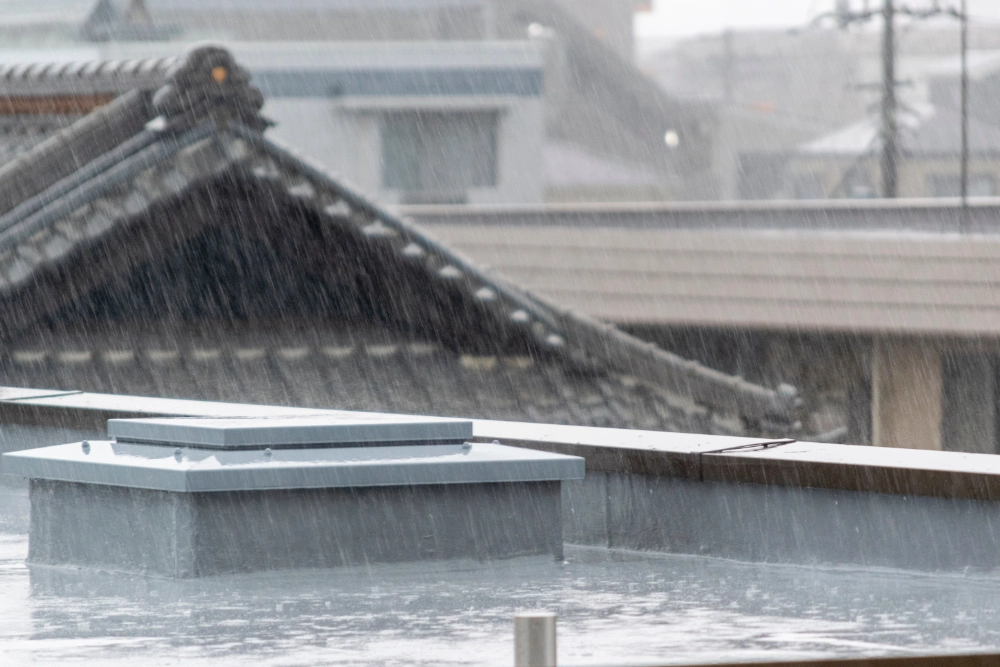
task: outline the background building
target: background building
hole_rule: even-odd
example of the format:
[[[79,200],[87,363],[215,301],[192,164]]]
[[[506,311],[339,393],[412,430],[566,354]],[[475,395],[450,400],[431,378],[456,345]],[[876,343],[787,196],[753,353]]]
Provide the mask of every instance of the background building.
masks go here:
[[[878,120],[868,119],[802,145],[788,155],[784,167],[784,184],[778,192],[780,197],[793,199],[868,198],[877,197],[880,190],[880,158],[882,145]],[[953,110],[921,104],[899,114],[900,140],[900,159],[898,169],[898,192],[900,197],[958,197],[960,193],[960,160],[961,152],[960,115]],[[1000,180],[1000,127],[972,118],[969,123],[970,154],[968,196],[996,196]]]
[[[713,114],[702,104],[674,99],[633,66],[632,17],[637,3],[627,0],[395,0],[389,3],[369,3],[352,0],[232,3],[227,0],[99,0],[86,11],[61,12],[60,0],[44,0],[14,21],[0,18],[0,34],[9,36],[8,47],[30,50],[8,56],[31,63],[61,59],[38,51],[40,45],[58,44],[60,49],[102,45],[94,59],[115,57],[114,44],[128,43],[130,57],[155,57],[203,39],[229,44],[248,62],[255,60],[250,43],[278,53],[288,66],[298,66],[290,43],[297,43],[322,62],[323,43],[332,50],[326,56],[354,58],[352,67],[419,69],[421,62],[442,74],[447,68],[480,69],[480,85],[498,70],[513,67],[543,68],[541,82],[534,78],[529,88],[486,90],[470,85],[460,94],[430,76],[407,104],[400,98],[408,96],[396,80],[376,78],[362,96],[348,89],[344,94],[379,99],[376,112],[369,101],[342,101],[333,111],[318,111],[336,91],[312,90],[314,112],[301,112],[298,123],[317,123],[308,131],[311,149],[334,167],[341,156],[331,156],[327,146],[337,145],[339,152],[355,151],[350,161],[363,163],[358,178],[390,200],[462,201],[456,191],[467,189],[466,201],[536,202],[542,199],[561,200],[709,198],[715,195],[710,170]],[[410,147],[461,172],[468,183],[454,183],[438,169],[429,175],[432,185],[420,184],[393,167],[386,174],[394,185],[383,188],[368,171],[381,171],[365,153],[380,150],[372,130],[320,116],[346,116],[349,105],[355,117],[381,115],[391,106],[403,113],[388,134],[400,141],[417,126],[427,128],[424,137],[460,136],[458,143],[476,142],[482,152],[497,154],[477,165],[461,165],[449,143]],[[528,97],[540,98],[544,137],[540,140],[527,117],[538,112],[521,103]],[[517,55],[529,39],[541,55]],[[302,82],[273,90],[284,96]],[[362,139],[343,143],[341,130]],[[465,118],[441,118],[440,114],[458,113]],[[503,163],[520,167],[505,172]],[[496,161],[496,179],[488,167]],[[78,52],[70,60],[88,59]],[[575,157],[567,169],[566,155]],[[370,105],[363,114],[357,105]]]
[[[683,203],[471,210],[445,207],[410,209],[409,214],[455,246],[533,291],[625,328],[635,334],[714,367],[766,384],[789,382],[798,388],[804,402],[804,432],[838,442],[916,448],[1000,452],[1000,292],[997,288],[998,199],[981,199],[964,212],[956,200]]]
[[[785,174],[786,161],[812,142],[850,131],[856,144],[858,127],[877,117],[881,76],[880,34],[876,29],[819,29],[804,27],[800,29],[733,32],[681,40],[664,48],[642,51],[638,65],[675,98],[700,102],[712,107],[716,123],[713,129],[711,170],[719,199],[776,199],[804,196],[803,190],[814,196],[846,196],[841,192],[816,195],[820,188],[809,184],[808,170],[795,169],[796,174]],[[897,91],[904,117],[927,116],[926,105],[937,108],[934,133],[940,134],[948,124],[945,115],[958,112],[958,31],[956,22],[944,20],[928,24],[911,24],[897,34]],[[987,93],[977,93],[977,88],[988,88],[1000,37],[988,24],[972,22],[969,33],[972,92],[974,115],[986,126],[997,122]],[[844,175],[844,154],[828,151],[822,171]],[[921,185],[907,191],[921,197],[929,191]],[[958,117],[954,117],[954,144],[958,142]],[[820,177],[823,186],[833,188],[838,178],[832,176],[833,184]],[[864,181],[857,186],[858,196],[866,196]],[[877,151],[868,144],[854,151]],[[932,150],[942,150],[938,139]]]

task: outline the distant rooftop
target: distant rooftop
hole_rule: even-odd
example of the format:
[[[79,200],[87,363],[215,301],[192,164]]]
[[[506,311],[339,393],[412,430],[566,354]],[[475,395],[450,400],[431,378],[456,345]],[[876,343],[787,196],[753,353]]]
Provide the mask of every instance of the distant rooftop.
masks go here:
[[[970,49],[967,53],[967,71],[970,79],[974,80],[996,72],[1000,69],[1000,50]],[[926,67],[925,72],[931,76],[944,76],[958,78],[961,72],[961,56],[957,55],[942,58]]]
[[[902,150],[910,154],[957,154],[961,147],[960,114],[954,110],[921,104],[900,111],[898,115]],[[868,153],[874,155],[881,146],[880,131],[880,119],[868,118],[801,145],[798,149],[799,154],[856,156]],[[1000,127],[986,123],[975,118],[969,118],[970,151],[975,154],[1000,154]]]
[[[915,335],[995,336],[1000,330],[1000,293],[996,289],[1000,251],[1000,198],[974,198],[964,216],[956,198],[916,200],[864,200],[575,205],[478,208],[414,207],[406,213],[464,252],[535,292],[610,321],[635,324]]]
[[[547,184],[551,186],[641,186],[657,184],[662,179],[640,165],[631,165],[611,159],[597,156],[577,145],[551,140],[544,148],[545,174]]]

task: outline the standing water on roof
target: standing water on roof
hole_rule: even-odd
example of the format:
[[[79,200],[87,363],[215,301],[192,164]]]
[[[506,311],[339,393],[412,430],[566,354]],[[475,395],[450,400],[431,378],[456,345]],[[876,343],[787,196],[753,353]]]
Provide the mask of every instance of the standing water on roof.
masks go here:
[[[892,571],[857,571],[743,564],[720,560],[569,547],[565,564],[532,558],[484,563],[469,561],[262,573],[180,581],[88,570],[26,567],[27,496],[23,490],[3,487],[0,547],[0,648],[8,664],[139,664],[286,665],[510,665],[512,652],[512,614],[525,609],[548,608],[560,612],[559,645],[561,663],[582,665],[678,663],[832,656],[911,655],[942,648],[954,652],[996,649],[997,598],[1000,581],[992,577],[934,576]]]

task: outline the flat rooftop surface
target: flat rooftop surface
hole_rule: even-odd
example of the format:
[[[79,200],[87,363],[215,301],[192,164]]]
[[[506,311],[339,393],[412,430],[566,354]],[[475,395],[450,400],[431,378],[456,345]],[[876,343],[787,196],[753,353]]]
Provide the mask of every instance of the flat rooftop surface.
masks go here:
[[[481,564],[467,561],[316,571],[277,572],[174,581],[90,571],[27,567],[28,498],[24,488],[0,485],[0,652],[6,665],[216,665],[236,667],[302,665],[493,665],[509,667],[512,660],[512,614],[522,610],[550,609],[558,612],[560,665],[634,665],[809,657],[896,655],[997,650],[1000,646],[1000,577],[968,573],[964,576],[744,564],[719,560],[568,547],[566,564],[555,564],[542,557]]]

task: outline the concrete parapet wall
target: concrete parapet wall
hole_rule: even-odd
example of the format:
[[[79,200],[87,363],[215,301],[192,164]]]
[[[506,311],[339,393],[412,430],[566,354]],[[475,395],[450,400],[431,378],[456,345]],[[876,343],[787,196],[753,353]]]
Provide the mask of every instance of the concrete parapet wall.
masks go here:
[[[1000,457],[989,455],[627,430],[474,420],[475,439],[585,457],[588,477],[581,482],[565,482],[562,490],[563,532],[566,542],[770,562],[893,567],[926,570],[998,569],[1000,558]],[[51,423],[62,428],[90,428],[95,416],[147,415],[203,416],[262,414],[284,408],[75,393],[49,397],[0,391],[0,419],[5,425]],[[25,446],[41,445],[35,436]]]
[[[563,484],[564,538],[569,543],[709,556],[743,561],[898,568],[920,570],[992,570],[1000,566],[1000,535],[990,528],[1000,523],[1000,503],[841,491],[693,481],[682,479],[614,473],[590,473],[584,481]]]

